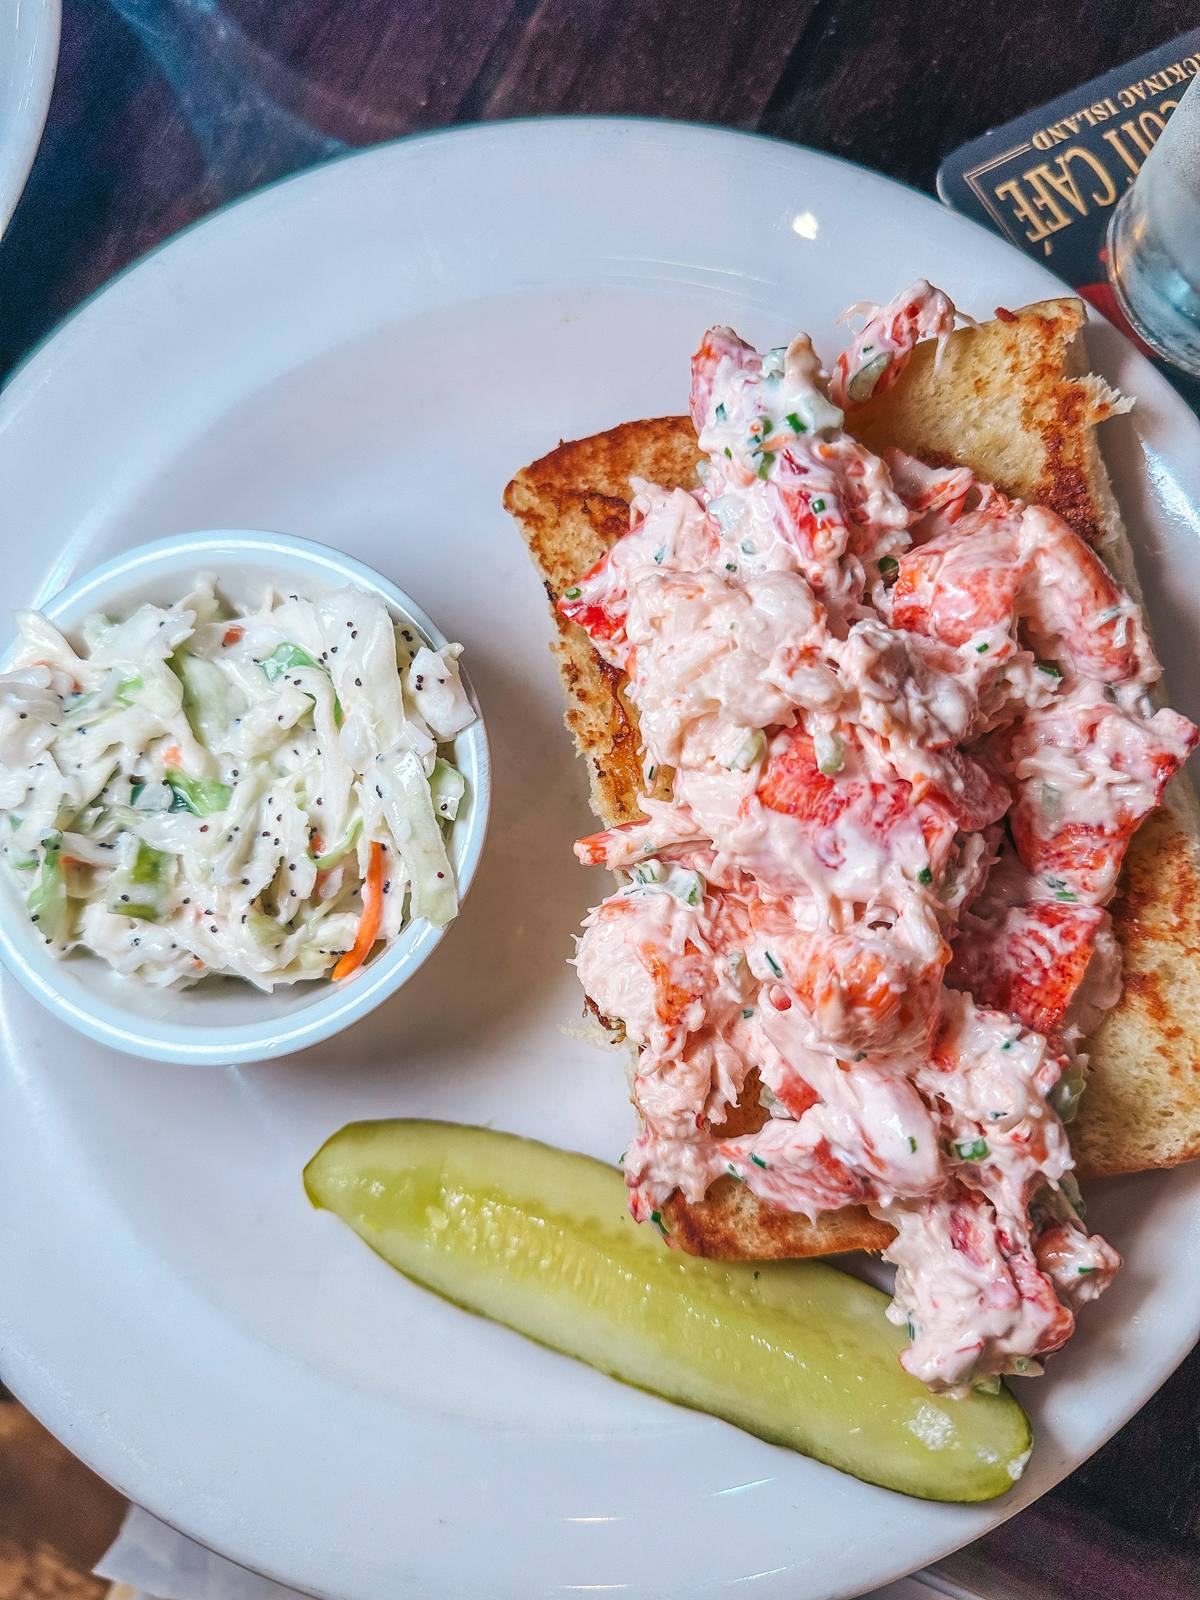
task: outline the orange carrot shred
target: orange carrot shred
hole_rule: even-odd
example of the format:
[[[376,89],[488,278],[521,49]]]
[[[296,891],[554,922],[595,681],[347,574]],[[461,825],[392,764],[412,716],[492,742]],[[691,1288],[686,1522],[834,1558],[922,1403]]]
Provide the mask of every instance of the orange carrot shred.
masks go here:
[[[223,638],[223,645],[229,646],[241,640],[244,635],[244,630],[241,626],[235,625],[231,625],[225,631]]]
[[[163,762],[165,767],[172,768],[178,768],[182,762],[182,754],[179,745],[172,745],[163,752]]]
[[[361,967],[376,941],[382,917],[384,857],[383,846],[378,842],[372,842],[370,862],[363,890],[363,910],[353,947],[342,955],[333,969],[331,976],[336,982],[351,975]]]

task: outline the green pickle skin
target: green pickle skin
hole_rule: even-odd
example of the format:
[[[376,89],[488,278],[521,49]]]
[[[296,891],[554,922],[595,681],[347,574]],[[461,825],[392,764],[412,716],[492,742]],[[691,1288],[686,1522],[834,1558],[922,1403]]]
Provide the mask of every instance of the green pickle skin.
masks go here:
[[[494,1130],[434,1121],[399,1119],[349,1124],[330,1138],[304,1169],[305,1189],[313,1205],[334,1212],[389,1264],[428,1290],[638,1388],[725,1420],[770,1442],[801,1452],[866,1481],[929,1500],[977,1503],[1010,1490],[1028,1459],[1032,1438],[1028,1417],[1007,1390],[957,1400],[931,1394],[898,1364],[905,1335],[885,1319],[886,1295],[821,1261],[714,1262],[669,1249],[653,1228],[633,1223],[621,1174],[596,1160]]]

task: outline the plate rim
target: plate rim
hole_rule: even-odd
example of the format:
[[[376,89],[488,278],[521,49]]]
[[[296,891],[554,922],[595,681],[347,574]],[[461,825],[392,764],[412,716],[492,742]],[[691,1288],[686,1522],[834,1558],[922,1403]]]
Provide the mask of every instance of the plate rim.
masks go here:
[[[31,24],[24,22],[21,0],[16,1],[13,37],[19,47],[26,29],[30,35],[22,58],[33,70],[26,92],[24,124],[25,143],[6,155],[0,151],[0,240],[4,235],[24,192],[41,146],[57,74],[61,38],[62,0],[38,0]]]
[[[854,162],[794,142],[748,130],[730,129],[717,124],[650,117],[580,116],[533,116],[418,131],[359,149],[352,150],[274,180],[205,213],[140,255],[69,311],[17,362],[0,390],[0,433],[5,427],[12,399],[32,366],[68,327],[77,322],[125,279],[209,223],[216,224],[237,208],[263,202],[286,185],[322,178],[327,170],[359,158],[383,157],[400,147],[446,140],[488,142],[517,128],[545,127],[552,131],[560,124],[642,128],[677,138],[698,132],[725,140],[751,141],[786,151],[790,156],[848,170],[886,189],[898,188],[988,239],[989,248],[999,244],[1025,262],[1024,254],[971,219],[949,210],[923,191]],[[1200,1327],[1200,1313],[1192,1330],[1153,1386],[1085,1454],[1053,1478],[1058,1482],[1110,1438],[1148,1399],[1188,1353]],[[1176,390],[1142,357],[1135,352],[1139,382],[1166,392],[1168,411],[1189,416],[1200,433],[1200,425]],[[978,1536],[976,1529],[964,1535],[954,1535],[925,1561],[938,1560]],[[1006,1508],[1000,1505],[989,1526],[998,1526],[1031,1501]],[[227,1557],[248,1570],[271,1576],[271,1568],[247,1566],[244,1558]],[[67,1446],[92,1465],[93,1453],[83,1454],[66,1438]],[[895,1578],[913,1569],[906,1564],[888,1571]],[[172,1527],[177,1524],[154,1508],[151,1513]],[[296,1586],[296,1578],[283,1574],[276,1580]],[[1105,320],[1089,306],[1089,317],[1102,324]],[[109,1481],[120,1487],[120,1476],[104,1472]],[[1043,275],[1054,277],[1039,263],[1033,263]],[[1078,292],[1063,283],[1063,291],[1073,296]],[[886,1574],[873,1582],[890,1581]],[[12,1390],[20,1397],[19,1385]]]

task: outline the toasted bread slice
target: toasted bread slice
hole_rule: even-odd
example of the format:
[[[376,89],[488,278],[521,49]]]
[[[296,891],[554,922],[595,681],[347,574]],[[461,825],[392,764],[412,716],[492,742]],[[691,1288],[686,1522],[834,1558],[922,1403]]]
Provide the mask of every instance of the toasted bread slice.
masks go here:
[[[852,413],[851,431],[875,452],[894,445],[934,465],[968,465],[981,477],[1029,503],[1050,506],[1093,545],[1128,547],[1095,434],[1095,425],[1132,404],[1114,394],[1100,378],[1087,373],[1081,333],[1087,315],[1081,300],[1066,299],[1038,303],[949,336],[939,356],[933,340],[918,346],[896,384]]]
[[[920,347],[895,386],[853,416],[853,430],[876,450],[895,444],[933,464],[966,464],[1013,495],[1051,506],[1092,543],[1136,593],[1132,557],[1095,439],[1094,426],[1124,406],[1100,380],[1083,372],[1079,335],[1086,315],[1080,301],[1062,300],[1033,305],[949,338],[935,373],[933,346]],[[1098,1175],[1168,1166],[1200,1154],[1200,1003],[1194,975],[1200,951],[1200,828],[1195,797],[1185,780],[1175,780],[1166,805],[1135,836],[1111,911],[1125,957],[1126,989],[1091,1044],[1092,1073],[1071,1138],[1082,1171]],[[683,417],[624,424],[598,436],[564,445],[517,474],[504,495],[545,583],[551,603],[628,528],[629,478],[636,476],[671,487],[692,487],[700,455],[691,422]],[[892,1232],[858,1207],[830,1214],[815,1221],[767,1207],[730,1179],[722,1179],[698,1205],[673,1197],[664,1219],[680,1245],[694,1253],[726,1258],[795,1256],[884,1247]],[[609,826],[637,817],[642,778],[636,714],[624,697],[621,676],[600,662],[585,635],[556,612],[557,653],[567,699],[566,721],[590,770],[593,810]],[[740,1128],[756,1126],[758,1106],[748,1102],[731,1113]]]
[[[599,435],[565,444],[518,473],[505,490],[504,505],[517,522],[544,583],[559,634],[554,646],[566,695],[565,721],[589,767],[592,809],[607,827],[639,817],[638,795],[645,789],[635,711],[624,699],[622,676],[602,662],[583,631],[560,615],[556,604],[564,589],[592,567],[629,526],[630,477],[640,477],[667,487],[696,487],[696,465],[701,457],[690,419],[670,418],[623,424]]]

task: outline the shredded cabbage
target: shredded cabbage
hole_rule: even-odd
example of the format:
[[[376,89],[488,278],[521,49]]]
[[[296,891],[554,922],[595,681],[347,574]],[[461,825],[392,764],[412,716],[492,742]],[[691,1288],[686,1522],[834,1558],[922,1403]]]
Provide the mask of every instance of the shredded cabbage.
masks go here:
[[[459,900],[445,835],[464,803],[467,785],[450,758],[449,741],[475,718],[458,672],[459,644],[435,650],[408,624],[396,625],[383,604],[355,588],[332,591],[315,600],[270,592],[244,612],[229,607],[204,578],[191,592],[167,608],[144,603],[123,620],[96,615],[83,624],[78,648],[37,612],[19,613],[20,643],[12,669],[0,677],[0,813],[0,857],[54,954],[87,948],[125,976],[163,987],[189,985],[211,973],[238,976],[263,989],[326,975],[356,940],[373,844],[384,849],[384,902],[378,937],[389,942],[415,916],[442,925],[456,914]]]

